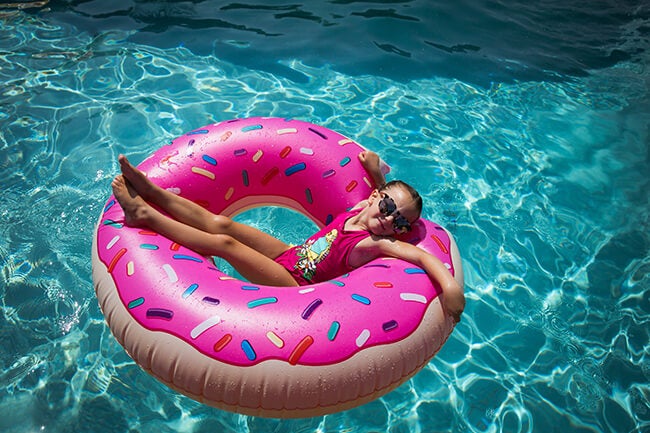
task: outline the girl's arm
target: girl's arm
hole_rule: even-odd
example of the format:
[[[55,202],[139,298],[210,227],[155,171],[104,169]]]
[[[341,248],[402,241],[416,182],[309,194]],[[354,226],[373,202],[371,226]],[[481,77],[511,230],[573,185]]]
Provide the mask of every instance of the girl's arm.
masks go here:
[[[456,281],[449,271],[439,259],[420,248],[411,244],[391,238],[376,238],[379,255],[393,257],[405,260],[425,270],[431,280],[438,283],[442,289],[443,293],[443,297],[442,302],[444,310],[458,323],[465,306],[465,300],[463,287]]]

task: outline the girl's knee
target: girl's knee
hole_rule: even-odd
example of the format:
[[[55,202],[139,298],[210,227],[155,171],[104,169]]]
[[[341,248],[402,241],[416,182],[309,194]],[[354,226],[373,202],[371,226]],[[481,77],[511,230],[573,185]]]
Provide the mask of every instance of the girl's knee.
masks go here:
[[[217,234],[226,234],[230,229],[233,223],[232,219],[226,216],[220,215],[214,215],[211,222],[210,232]]]

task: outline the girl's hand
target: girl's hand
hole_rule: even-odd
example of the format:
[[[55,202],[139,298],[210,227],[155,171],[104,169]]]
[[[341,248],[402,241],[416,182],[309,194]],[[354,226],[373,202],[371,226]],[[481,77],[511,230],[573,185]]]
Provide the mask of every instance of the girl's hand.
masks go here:
[[[370,150],[366,150],[361,152],[358,156],[359,160],[364,168],[368,173],[377,187],[380,187],[385,184],[385,179],[384,175],[381,170],[381,160],[378,154]]]

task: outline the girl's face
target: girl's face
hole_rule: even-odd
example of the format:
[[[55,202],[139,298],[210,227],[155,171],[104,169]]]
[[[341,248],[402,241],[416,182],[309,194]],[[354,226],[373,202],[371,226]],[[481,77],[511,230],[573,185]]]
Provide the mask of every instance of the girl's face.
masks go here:
[[[369,198],[369,215],[368,228],[371,233],[382,236],[392,236],[410,231],[411,225],[419,218],[419,214],[409,192],[400,186],[394,186],[382,191],[375,190]]]

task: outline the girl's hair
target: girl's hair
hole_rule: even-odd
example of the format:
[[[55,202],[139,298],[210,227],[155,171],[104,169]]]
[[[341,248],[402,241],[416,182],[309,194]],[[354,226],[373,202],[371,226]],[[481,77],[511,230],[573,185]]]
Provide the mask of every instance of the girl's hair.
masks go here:
[[[398,180],[392,180],[378,188],[379,192],[384,191],[392,187],[400,187],[406,190],[410,194],[413,201],[419,217],[422,211],[423,205],[423,201],[420,195],[417,190],[405,182]]]

